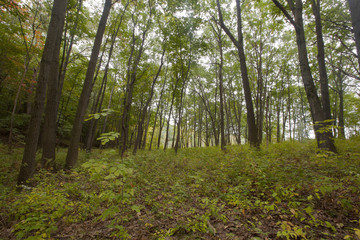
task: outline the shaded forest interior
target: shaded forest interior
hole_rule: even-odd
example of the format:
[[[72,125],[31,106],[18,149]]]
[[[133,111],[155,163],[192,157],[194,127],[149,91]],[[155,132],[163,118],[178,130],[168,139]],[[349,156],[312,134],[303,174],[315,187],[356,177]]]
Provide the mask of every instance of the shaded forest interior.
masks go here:
[[[281,214],[284,199],[293,196],[297,203],[287,202],[289,209],[283,211],[302,223],[271,215],[277,230],[255,227],[267,233],[247,233],[246,237],[311,238],[329,236],[351,239],[360,238],[360,230],[350,212],[359,213],[356,196],[359,171],[355,164],[359,161],[360,108],[360,2],[356,0],[263,0],[255,1],[243,0],[103,0],[6,0],[0,2],[0,120],[1,154],[4,158],[2,178],[12,180],[3,185],[4,199],[11,199],[10,190],[23,189],[29,199],[34,191],[45,191],[44,181],[58,181],[70,189],[70,182],[76,185],[75,175],[90,179],[85,188],[102,178],[115,182],[111,187],[120,188],[121,199],[116,200],[140,216],[149,207],[140,192],[125,192],[126,187],[140,180],[135,173],[149,177],[143,167],[148,157],[152,163],[165,171],[163,164],[167,163],[181,172],[188,167],[190,172],[199,170],[199,175],[223,167],[207,160],[205,156],[219,160],[229,172],[213,182],[210,176],[185,175],[183,180],[179,178],[170,191],[158,193],[159,201],[168,197],[170,202],[180,201],[181,195],[195,194],[199,205],[194,208],[204,218],[194,225],[166,226],[166,231],[152,221],[146,232],[155,238],[199,232],[231,239],[231,233],[220,233],[215,229],[231,228],[226,221],[238,224],[220,205],[251,211],[254,216],[260,217],[258,210]],[[61,227],[57,224],[19,230],[26,225],[11,225],[18,239],[34,234],[48,239]],[[280,167],[281,162],[290,171],[295,171],[298,182],[286,184],[283,180],[269,178],[268,182],[261,182],[261,172]],[[101,200],[89,213],[107,222],[107,217],[96,213],[101,207],[109,211],[112,199]],[[26,220],[10,214],[15,209],[20,210],[14,197],[3,227],[10,226],[11,219],[29,221],[30,215],[26,215]],[[85,189],[78,197],[79,210],[86,205],[80,198],[92,191],[105,194],[103,189],[94,183],[95,190]],[[108,223],[119,230],[118,238],[134,237],[133,233],[127,236],[125,220],[124,224]],[[313,177],[318,173],[324,183],[303,182],[306,174]],[[60,198],[52,201],[70,201],[55,183],[50,183],[59,193]],[[248,183],[243,189],[233,189],[239,183],[234,174]],[[296,147],[305,150],[292,158],[287,151]],[[333,181],[341,181],[344,186],[327,190]],[[203,180],[215,184],[207,189],[199,189]],[[65,208],[51,219],[67,215],[69,210]],[[110,219],[115,220],[120,210],[114,208]],[[222,179],[226,190],[229,196],[219,190]],[[271,155],[270,149],[281,151],[280,155]],[[214,226],[214,218],[226,225]],[[340,171],[339,177],[330,175],[335,173],[331,167]],[[308,229],[328,228],[321,233]],[[176,186],[189,186],[190,193]],[[346,197],[336,195],[336,190],[343,191]],[[330,205],[336,208],[334,213],[327,212]],[[234,167],[238,168],[239,175],[229,171]],[[99,155],[108,155],[116,164]],[[342,214],[341,220],[332,218],[337,214]],[[308,199],[300,199],[303,190]],[[199,161],[210,166],[198,167]],[[316,185],[305,192],[306,185]],[[87,216],[73,221],[85,221]],[[207,156],[206,151],[217,153]],[[165,161],[159,164],[157,157]]]

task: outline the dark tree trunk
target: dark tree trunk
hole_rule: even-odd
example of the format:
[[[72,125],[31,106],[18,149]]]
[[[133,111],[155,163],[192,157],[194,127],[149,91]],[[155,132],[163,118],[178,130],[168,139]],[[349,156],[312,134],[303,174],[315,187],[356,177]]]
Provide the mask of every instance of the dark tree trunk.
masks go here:
[[[279,9],[283,12],[286,17],[295,28],[298,50],[298,54],[302,78],[304,85],[307,97],[310,107],[312,118],[314,125],[314,129],[318,144],[319,149],[326,149],[331,151],[336,152],[336,149],[332,137],[332,132],[326,131],[327,125],[325,121],[326,117],[323,111],[319,97],[318,97],[316,88],[313,79],[308,59],[305,35],[303,19],[303,5],[302,0],[296,0],[296,4],[291,0],[287,0],[287,1],[294,16],[294,18],[292,18],[285,8],[276,0],[272,0]]]
[[[114,47],[118,33],[122,24],[122,21],[127,8],[129,4],[128,0],[123,10],[118,16],[120,19],[119,24],[118,22],[117,27],[114,31],[111,37],[111,41],[110,46],[108,57],[106,64],[102,81],[100,89],[96,97],[96,99],[93,108],[93,114],[97,112],[100,112],[102,107],[102,103],[105,95],[108,77],[108,73],[109,69],[110,61],[112,57]],[[90,120],[90,127],[88,131],[88,134],[86,142],[86,152],[91,152],[92,147],[96,136],[96,132],[98,119],[94,119]],[[100,67],[100,63],[98,69],[99,72]]]
[[[182,87],[180,96],[180,100],[178,116],[177,130],[176,141],[174,148],[175,148],[175,152],[177,153],[178,149],[181,148],[180,140],[181,134],[181,128],[183,112],[183,108],[185,95],[185,92],[184,92],[186,88],[190,70],[191,64],[191,56],[188,63],[187,71],[181,73],[182,83]]]
[[[128,79],[125,96],[121,128],[121,140],[120,153],[122,157],[129,146],[127,146],[128,140],[130,114],[133,98],[133,93],[134,85],[137,79],[137,73],[140,61],[144,50],[144,46],[148,30],[150,29],[152,16],[152,8],[150,8],[149,15],[145,30],[142,32],[141,41],[136,57],[132,64],[132,54],[129,59],[128,72]],[[134,51],[135,46],[137,38],[135,35],[135,28],[137,24],[133,18],[134,24],[133,29],[132,52]],[[134,18],[134,15],[131,17]]]
[[[359,66],[359,72],[360,70],[360,1],[358,0],[348,0],[350,12],[351,14],[351,18],[353,29],[353,30],[355,37],[355,41],[356,45],[358,62]]]
[[[75,166],[78,156],[78,151],[83,122],[88,104],[90,95],[92,90],[92,83],[99,54],[106,25],[107,20],[111,9],[112,4],[112,0],[106,0],[104,6],[103,12],[100,20],[96,35],[90,59],[85,78],[77,109],[73,126],[72,131],[70,143],[66,159],[65,168],[70,169]]]
[[[223,55],[223,38],[221,28],[217,27],[216,29],[213,25],[211,25],[215,36],[217,41],[219,53],[220,61],[217,65],[218,65],[217,74],[217,76],[219,80],[219,85],[220,105],[220,143],[222,151],[226,150],[225,128],[224,111],[224,96],[223,75],[223,62],[224,64]]]
[[[220,6],[219,0],[217,0],[217,5],[219,17],[220,25],[224,30],[229,37],[237,48],[240,61],[241,74],[244,92],[247,111],[248,138],[250,145],[255,147],[259,147],[260,143],[258,137],[258,132],[255,117],[250,85],[247,69],[246,63],[246,59],[244,51],[243,37],[242,30],[242,26],[241,11],[240,0],[236,0],[237,16],[237,23],[238,39],[235,38],[230,31],[224,24]]]
[[[199,116],[198,123],[199,121],[198,134],[198,141],[197,145],[200,147],[202,147],[202,126],[203,120],[202,122],[203,116],[203,111],[202,104],[200,101],[199,108]]]
[[[148,115],[146,123],[144,127],[145,127],[144,132],[143,143],[142,141],[141,149],[143,149],[144,150],[146,146],[146,144],[148,132],[149,125],[152,113],[151,107],[148,112]]]
[[[59,126],[62,124],[62,121],[65,116],[64,115],[65,111],[66,112],[68,106],[71,99],[71,96],[76,85],[77,84],[75,80],[68,94],[68,96],[66,100],[64,99],[62,100],[59,108],[60,108],[58,113],[56,125]],[[76,80],[78,77],[78,76],[82,71],[82,69],[80,69],[76,74],[74,77]]]
[[[161,138],[162,134],[162,130],[164,126],[165,122],[165,118],[163,116],[163,111],[165,110],[161,109],[160,115],[159,132],[158,136],[157,149],[160,149]]]
[[[164,145],[164,150],[166,150],[168,145],[169,133],[169,129],[170,125],[169,124],[172,111],[175,97],[175,92],[178,84],[178,80],[179,80],[178,78],[175,84],[173,84],[172,90],[173,90],[172,94],[172,98],[170,108],[168,115],[167,122],[167,126]],[[159,138],[160,140],[160,137]]]
[[[197,141],[196,132],[196,127],[197,123],[196,125],[197,121],[196,123],[197,120],[196,107],[195,94],[193,94],[193,109],[194,113],[193,128],[193,147],[196,147],[196,139]]]
[[[177,121],[176,117],[174,117],[175,121],[174,127],[173,130],[172,142],[172,146],[170,147],[174,148],[176,139],[175,138],[176,131],[177,127]]]
[[[167,71],[167,67],[166,70],[164,82],[161,89],[159,100],[157,106],[154,122],[153,129],[151,136],[150,144],[149,147],[149,151],[151,150],[152,146],[153,139],[155,132],[158,115],[160,108],[163,94],[165,87]],[[161,138],[162,125],[162,121],[163,115],[162,117],[163,109],[161,109],[160,114],[159,132],[159,139]],[[158,143],[158,147],[159,149],[160,142],[159,140]]]
[[[115,88],[115,84],[114,84],[111,90],[109,101],[107,107],[107,109],[110,109],[111,108],[111,104],[114,90]],[[103,127],[101,133],[105,133],[107,125],[108,119],[109,116],[107,114],[104,119]],[[103,146],[104,145],[100,144],[100,148],[103,148]],[[115,76],[115,83],[116,81],[116,74]]]
[[[154,90],[156,82],[161,72],[164,62],[165,50],[165,46],[162,53],[160,65],[156,74],[154,78],[153,79],[150,92],[150,95],[146,102],[144,107],[142,109],[140,119],[138,125],[138,132],[137,137],[135,141],[133,152],[133,155],[136,155],[137,149],[140,148],[140,142],[142,138],[143,128],[144,123],[147,111],[152,100],[152,98],[154,94]]]
[[[35,170],[36,163],[35,159],[38,141],[40,133],[40,128],[45,101],[46,89],[48,83],[56,83],[58,75],[59,65],[59,59],[61,39],[65,19],[67,2],[66,0],[54,0],[50,23],[48,29],[47,38],[45,44],[40,66],[40,70],[36,90],[36,96],[27,134],[25,139],[26,143],[21,166],[17,181],[18,185],[25,184],[26,180],[32,176]]]
[[[215,140],[215,145],[218,146],[219,138],[218,140],[219,135],[216,120],[216,112],[214,113],[211,111],[210,106],[209,100],[206,97],[205,93],[204,88],[201,83],[199,79],[198,80],[200,92],[201,93],[197,92],[197,93],[200,97],[205,107],[205,110],[208,114],[206,117],[209,115],[210,119],[211,126],[212,130]],[[211,134],[208,131],[208,124],[206,123],[207,130],[206,131],[208,135],[206,136],[209,137],[210,137]]]
[[[329,129],[329,133],[331,138],[333,137],[330,131],[332,123],[332,120],[330,102],[328,79],[325,61],[325,53],[323,37],[322,31],[322,27],[320,11],[320,0],[312,0],[312,7],[313,13],[315,17],[316,30],[317,42],[317,46],[318,52],[317,57],[319,68],[321,95],[322,106],[325,117],[326,122],[324,122],[324,126]]]
[[[166,130],[164,146],[164,150],[166,150],[168,146],[169,136],[170,119],[173,106],[175,95],[173,91],[172,101],[171,102],[169,113],[167,119],[167,121],[166,126],[167,124]],[[161,132],[159,134],[158,145],[159,147],[160,137]],[[172,90],[175,91],[175,90],[176,89]]]
[[[223,77],[223,55],[222,42],[222,38],[221,33],[219,28],[218,39],[218,43],[220,55],[220,60],[218,72],[219,81],[220,99],[220,120],[221,144],[221,148],[222,150],[226,150],[225,145],[226,147],[225,134],[225,130],[224,111],[224,96]]]
[[[339,133],[339,138],[341,138],[345,139],[344,119],[344,93],[343,78],[341,70],[339,69],[336,75],[337,79],[337,83],[339,99],[339,112],[338,121]],[[340,64],[341,66],[341,61]]]
[[[327,120],[329,120],[332,118],[331,115],[330,101],[329,92],[328,79],[325,61],[325,53],[323,37],[322,31],[322,27],[320,11],[320,0],[312,0],[312,7],[313,13],[315,17],[316,30],[317,44],[317,51],[318,49],[317,57],[319,68],[320,81],[321,91],[321,99],[322,103],[323,111]]]

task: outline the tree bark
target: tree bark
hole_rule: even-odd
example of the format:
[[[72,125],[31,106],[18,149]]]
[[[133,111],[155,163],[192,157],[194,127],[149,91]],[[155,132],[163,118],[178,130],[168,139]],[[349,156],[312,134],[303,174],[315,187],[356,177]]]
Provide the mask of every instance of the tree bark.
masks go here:
[[[48,168],[54,167],[55,159],[55,151],[57,139],[56,135],[57,125],[56,125],[59,106],[62,89],[68,64],[69,64],[70,57],[74,40],[74,34],[72,34],[70,38],[69,44],[64,43],[63,55],[58,74],[58,78],[56,82],[49,84],[47,92],[47,101],[45,111],[45,118],[42,136],[43,141],[42,164],[43,167]],[[74,28],[77,29],[78,21],[82,4],[82,0],[79,0],[76,19]]]
[[[124,154],[127,149],[128,135],[129,129],[130,113],[132,102],[134,85],[136,81],[137,77],[137,72],[142,55],[144,50],[144,46],[147,33],[150,28],[151,24],[152,11],[152,7],[150,7],[148,20],[146,26],[145,30],[142,32],[142,36],[140,46],[137,52],[136,58],[132,64],[132,55],[129,59],[128,72],[128,79],[125,96],[124,101],[124,106],[122,119],[121,132],[121,140],[120,153],[122,157]],[[136,39],[135,32],[135,27],[137,23],[134,19],[134,14],[132,16],[134,22],[133,33],[133,41],[132,52],[134,51]]]
[[[260,143],[258,137],[258,132],[255,117],[250,85],[246,63],[246,59],[244,49],[242,26],[241,11],[240,0],[236,0],[237,18],[237,23],[238,39],[235,38],[230,31],[225,25],[223,19],[220,6],[219,0],[216,0],[218,10],[220,25],[232,41],[237,48],[240,61],[241,74],[242,78],[244,92],[247,111],[248,136],[248,138],[250,145],[255,147],[259,147]]]
[[[355,40],[356,45],[358,62],[359,66],[359,72],[360,70],[360,1],[358,0],[348,0],[351,17],[351,18]]]
[[[40,128],[44,107],[47,83],[52,82],[56,82],[58,76],[59,58],[60,46],[65,18],[67,2],[66,0],[54,0],[50,22],[49,24],[47,36],[41,61],[40,70],[38,80],[34,105],[30,120],[28,131],[26,137],[26,143],[21,166],[17,181],[18,185],[25,184],[26,180],[32,176],[35,170],[36,163],[35,159],[38,141],[40,133]]]
[[[221,30],[221,28],[215,29],[215,27],[212,27],[215,34],[218,46],[219,52],[220,61],[218,65],[218,73],[217,73],[219,81],[219,85],[220,105],[220,135],[221,140],[220,142],[221,148],[224,152],[226,150],[225,131],[224,109],[224,96],[223,75],[223,67],[224,63],[223,54],[223,38]]]
[[[93,114],[101,111],[102,103],[105,95],[108,77],[108,76],[110,61],[112,57],[113,51],[118,33],[122,24],[122,21],[127,8],[129,4],[129,1],[127,1],[125,6],[123,10],[119,14],[117,18],[120,16],[120,20],[116,28],[112,34],[111,39],[110,47],[108,55],[108,58],[105,67],[101,87],[96,97],[96,100],[94,104]],[[90,121],[90,127],[88,131],[88,135],[86,143],[86,152],[91,152],[94,140],[95,140],[96,135],[96,131],[98,119],[93,119],[91,120]]]
[[[167,72],[168,68],[166,68],[165,75],[164,83],[163,83],[160,94],[159,100],[157,106],[154,122],[153,129],[151,136],[150,144],[149,147],[149,151],[151,150],[152,146],[153,139],[155,132],[158,115],[160,108],[163,94],[165,87]],[[159,133],[159,140],[161,136],[162,126],[162,117],[163,109],[161,109],[160,114]],[[159,146],[158,147],[159,149]]]
[[[180,140],[181,134],[181,126],[183,114],[183,108],[185,95],[185,91],[187,84],[188,79],[191,66],[191,55],[190,57],[186,73],[182,72],[181,75],[182,81],[182,85],[180,97],[180,102],[179,107],[178,118],[177,129],[176,142],[174,147],[175,149],[175,153],[177,153],[178,149],[181,148]]]
[[[172,98],[169,112],[168,114],[167,123],[166,133],[164,145],[164,150],[166,150],[168,145],[169,134],[170,120],[171,115],[174,102],[175,96],[175,92],[178,84],[178,80],[179,80],[178,78],[175,84],[173,84],[172,90],[173,90],[172,94]]]
[[[303,17],[303,5],[302,0],[296,0],[296,4],[291,0],[287,0],[288,3],[294,16],[294,18],[290,16],[286,9],[276,0],[272,0],[277,7],[281,10],[293,26],[295,28],[298,51],[298,55],[300,66],[301,74],[302,78],[308,101],[310,106],[311,114],[314,126],[314,129],[318,145],[318,148],[332,151],[336,153],[336,149],[332,138],[332,134],[328,131],[326,121],[326,117],[323,111],[319,97],[318,97],[316,88],[313,79],[309,63],[308,58],[305,35]]]
[[[70,143],[68,151],[66,158],[65,169],[70,169],[75,166],[77,161],[79,144],[82,128],[84,118],[86,110],[88,105],[89,99],[92,89],[92,83],[99,54],[106,25],[107,20],[109,15],[112,4],[112,0],[105,0],[104,8],[99,24],[96,35],[90,59],[85,78],[77,109],[73,126],[72,131]]]
[[[138,124],[138,132],[137,137],[135,141],[133,152],[133,155],[136,155],[137,149],[140,148],[140,142],[142,138],[143,128],[144,123],[147,111],[152,100],[153,94],[154,96],[154,91],[155,85],[157,80],[160,75],[164,62],[165,51],[165,47],[164,47],[161,58],[160,63],[160,65],[156,74],[154,78],[153,79],[150,92],[150,95],[142,109],[139,123]]]

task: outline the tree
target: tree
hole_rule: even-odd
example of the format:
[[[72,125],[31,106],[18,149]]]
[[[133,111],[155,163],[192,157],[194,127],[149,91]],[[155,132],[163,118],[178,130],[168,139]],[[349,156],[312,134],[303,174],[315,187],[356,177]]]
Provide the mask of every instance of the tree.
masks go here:
[[[319,149],[326,149],[331,151],[336,152],[336,149],[333,141],[331,132],[327,128],[328,125],[326,119],[326,115],[324,114],[324,110],[319,99],[312,75],[311,69],[309,63],[306,42],[304,26],[303,15],[303,5],[302,0],[286,0],[289,6],[293,15],[293,17],[280,2],[276,0],[272,0],[277,7],[281,10],[287,19],[293,26],[295,29],[296,35],[296,39],[298,50],[298,55],[300,66],[301,74],[307,97],[310,107],[314,127]]]
[[[80,97],[72,130],[71,139],[66,158],[65,168],[70,169],[75,166],[78,156],[78,150],[81,132],[86,110],[88,105],[89,99],[92,89],[92,85],[93,79],[103,37],[105,30],[106,24],[111,8],[112,4],[112,0],[105,0],[105,2],[101,18],[98,27],[93,46],[91,55],[83,85],[83,88]]]
[[[224,61],[223,52],[223,42],[224,38],[221,30],[216,24],[217,28],[211,24],[218,46],[220,61],[217,65],[218,65],[218,71],[217,76],[219,80],[219,84],[220,106],[220,122],[221,148],[222,150],[226,150],[225,148],[226,144],[225,135],[225,130],[224,109],[224,86],[223,81],[224,83],[223,72]]]
[[[132,105],[133,101],[133,97],[135,84],[138,79],[138,75],[140,64],[144,50],[145,43],[147,36],[147,34],[152,24],[152,18],[154,7],[151,1],[149,3],[148,15],[143,24],[143,29],[139,37],[137,33],[139,29],[138,24],[140,20],[135,14],[137,9],[138,5],[135,6],[135,9],[131,16],[133,25],[132,30],[132,37],[131,50],[127,66],[127,79],[125,92],[123,102],[123,106],[121,119],[120,138],[121,136],[120,148],[120,152],[121,156],[123,156],[128,147],[129,135],[129,126],[131,110]],[[142,7],[142,3],[137,3]]]
[[[105,95],[109,69],[110,63],[111,58],[112,60],[112,56],[116,40],[117,37],[124,18],[125,13],[129,5],[129,0],[128,0],[125,5],[122,11],[117,15],[115,23],[115,27],[110,40],[110,48],[108,52],[108,58],[106,63],[102,80],[100,89],[97,94],[92,109],[92,114],[94,114],[101,111],[102,103],[103,99]],[[96,130],[98,119],[91,119],[90,122],[90,127],[88,131],[88,134],[86,142],[86,150],[87,152],[91,152],[92,147],[96,134]],[[120,18],[119,22],[117,22],[119,16]]]
[[[140,148],[140,145],[142,137],[143,131],[143,127],[145,120],[146,114],[148,111],[148,109],[154,94],[154,88],[158,78],[159,78],[164,62],[165,48],[165,46],[163,46],[163,51],[161,56],[160,65],[156,73],[156,74],[153,78],[153,80],[151,86],[150,94],[145,104],[141,110],[140,117],[138,125],[138,132],[137,137],[135,141],[133,152],[134,156],[136,153],[138,148]],[[145,134],[144,134],[145,136],[147,135]]]
[[[320,0],[312,0],[312,8],[313,14],[315,17],[316,34],[317,44],[317,49],[318,51],[317,56],[320,79],[321,97],[323,111],[325,115],[326,120],[330,120],[332,119],[331,114],[330,102],[329,89],[327,71],[325,63],[325,53],[323,37],[320,10]]]
[[[32,18],[31,27],[32,33],[30,39],[31,39],[28,43],[28,37],[25,32],[23,18],[25,17],[19,12],[21,11],[16,11],[17,19],[19,20],[20,30],[21,36],[25,47],[25,51],[24,68],[15,98],[13,108],[10,119],[9,134],[8,142],[9,152],[12,153],[13,137],[13,130],[14,120],[18,102],[20,95],[25,79],[30,67],[30,63],[32,59],[34,54],[33,52],[33,48],[36,48],[37,42],[36,40],[39,34],[38,30],[39,26],[36,22],[39,14],[39,4],[35,4],[35,10],[34,15]],[[15,6],[18,8],[20,6]]]
[[[238,39],[235,38],[228,27],[226,26],[224,22],[220,5],[219,0],[216,0],[217,4],[219,19],[219,23],[222,28],[237,48],[240,63],[242,80],[243,84],[243,88],[245,97],[247,112],[248,136],[249,141],[251,146],[258,147],[260,144],[258,137],[258,132],[255,117],[250,85],[246,63],[246,59],[244,51],[243,35],[242,30],[242,24],[241,11],[240,0],[236,0],[237,18],[237,27]]]
[[[36,161],[35,160],[40,130],[41,121],[44,108],[46,89],[48,83],[57,81],[59,66],[59,59],[61,39],[65,19],[67,0],[54,0],[49,27],[42,57],[40,65],[40,69],[36,91],[36,95],[33,110],[31,116],[28,132],[26,136],[26,143],[21,166],[18,178],[18,185],[25,184],[26,180],[32,176],[35,170]]]
[[[348,0],[349,7],[351,15],[351,18],[355,40],[357,52],[357,56],[359,67],[359,72],[360,70],[360,1],[358,0]]]
[[[55,153],[57,134],[56,135],[57,125],[57,117],[60,99],[66,72],[69,62],[72,48],[74,41],[74,34],[71,35],[69,43],[65,42],[63,44],[64,47],[62,60],[60,66],[60,71],[56,80],[49,83],[47,91],[47,100],[45,110],[44,125],[42,135],[42,145],[43,149],[42,156],[42,166],[48,168],[53,167],[55,160]],[[82,0],[79,0],[76,13],[76,17],[74,27],[76,30],[79,20],[80,11],[82,6]]]

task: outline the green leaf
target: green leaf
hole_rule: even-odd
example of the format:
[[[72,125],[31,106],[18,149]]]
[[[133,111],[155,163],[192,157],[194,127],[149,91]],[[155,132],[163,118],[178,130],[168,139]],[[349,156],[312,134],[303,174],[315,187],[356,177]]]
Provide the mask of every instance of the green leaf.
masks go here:
[[[95,114],[94,115],[94,119],[96,119],[96,120],[100,118],[101,116],[101,114],[97,113]]]
[[[138,213],[140,213],[142,208],[144,207],[140,205],[132,205],[131,208],[132,210]]]

